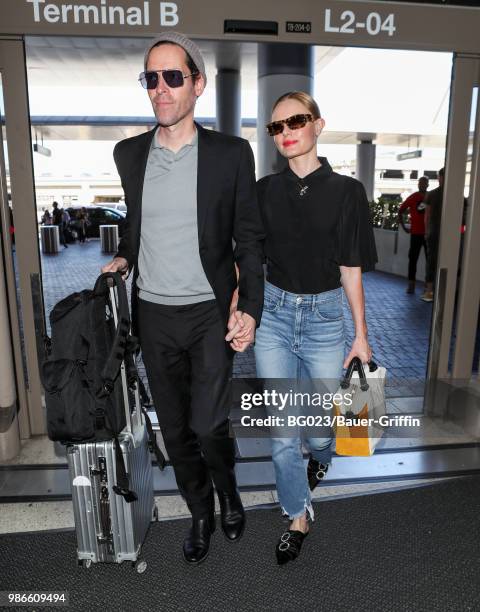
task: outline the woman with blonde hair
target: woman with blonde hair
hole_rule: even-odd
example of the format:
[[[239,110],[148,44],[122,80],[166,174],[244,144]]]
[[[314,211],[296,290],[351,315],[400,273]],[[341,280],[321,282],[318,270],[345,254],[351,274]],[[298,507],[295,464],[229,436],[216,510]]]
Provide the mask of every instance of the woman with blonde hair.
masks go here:
[[[315,381],[331,392],[335,392],[344,367],[355,355],[365,363],[371,359],[371,351],[367,337],[362,272],[373,269],[377,258],[368,202],[363,185],[357,179],[335,173],[325,157],[317,157],[317,140],[324,126],[317,104],[309,94],[302,92],[290,92],[280,97],[273,107],[272,120],[266,127],[278,150],[289,162],[282,172],[267,176],[258,181],[258,196],[266,233],[265,250],[267,269],[263,312],[254,347],[258,378]],[[332,437],[330,428],[323,428],[321,437],[308,437],[304,440],[311,454],[306,471],[303,460],[302,438],[297,427],[294,437],[283,437],[272,432],[272,456],[280,505],[291,522],[276,546],[277,562],[283,564],[296,558],[309,529],[308,518],[313,520],[314,514],[311,502],[311,492],[327,472],[332,453]],[[355,328],[355,338],[346,359],[342,298],[342,286],[348,300]]]

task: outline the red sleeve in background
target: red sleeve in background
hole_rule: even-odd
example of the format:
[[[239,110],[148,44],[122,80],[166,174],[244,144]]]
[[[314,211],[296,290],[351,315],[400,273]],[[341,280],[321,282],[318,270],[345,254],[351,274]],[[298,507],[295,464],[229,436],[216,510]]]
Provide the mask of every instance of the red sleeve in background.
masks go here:
[[[417,235],[425,234],[424,211],[420,212],[417,209],[418,204],[424,200],[426,194],[419,192],[415,192],[408,197],[403,203],[399,209],[399,213],[403,212],[408,208],[409,210],[411,227],[410,230],[412,234]]]

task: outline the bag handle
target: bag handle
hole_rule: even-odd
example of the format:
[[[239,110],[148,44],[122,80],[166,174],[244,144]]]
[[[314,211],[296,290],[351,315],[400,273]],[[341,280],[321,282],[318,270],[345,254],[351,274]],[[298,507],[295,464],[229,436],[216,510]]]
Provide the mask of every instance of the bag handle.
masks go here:
[[[355,370],[358,372],[360,381],[360,387],[362,391],[366,391],[370,388],[366,378],[362,362],[359,357],[354,356],[348,365],[346,373],[341,382],[340,385],[342,389],[346,389],[350,386],[351,380],[352,375]],[[372,363],[375,367],[376,370],[376,364]]]

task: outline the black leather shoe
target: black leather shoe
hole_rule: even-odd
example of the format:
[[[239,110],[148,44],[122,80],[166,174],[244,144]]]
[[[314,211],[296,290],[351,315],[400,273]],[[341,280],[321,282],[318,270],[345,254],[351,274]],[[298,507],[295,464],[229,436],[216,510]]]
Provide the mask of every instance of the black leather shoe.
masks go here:
[[[303,541],[307,537],[308,532],[304,533],[296,530],[288,530],[283,533],[278,542],[275,550],[278,564],[281,565],[285,564],[290,561],[294,560],[299,556]]]
[[[205,560],[208,555],[211,535],[215,530],[215,519],[213,515],[207,518],[192,519],[192,525],[183,546],[183,553],[185,561],[191,564],[197,564]]]
[[[328,470],[328,464],[323,464],[317,461],[311,456],[310,457],[307,467],[307,475],[310,489],[312,492],[315,488],[324,477]]]
[[[232,541],[238,541],[244,533],[246,519],[245,513],[240,496],[237,490],[234,494],[227,493],[217,490],[220,505],[221,515],[221,524],[223,532],[227,540]]]

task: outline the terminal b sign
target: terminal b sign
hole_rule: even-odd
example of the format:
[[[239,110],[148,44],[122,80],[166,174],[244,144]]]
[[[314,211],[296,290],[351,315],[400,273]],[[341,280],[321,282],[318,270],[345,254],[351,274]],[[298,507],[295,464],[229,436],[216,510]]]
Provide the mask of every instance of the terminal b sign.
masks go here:
[[[49,3],[44,0],[26,0],[27,4],[31,4],[33,22],[51,24],[57,23],[66,24],[81,24],[85,25],[94,24],[110,25],[145,26],[151,25],[150,1],[146,0],[137,4],[132,3],[130,7],[109,2],[109,0],[101,0],[95,4],[63,3]],[[158,26],[175,26],[179,23],[178,8],[177,3],[160,1],[158,4],[159,8],[159,15]]]
[[[0,0],[0,35],[28,36],[35,35],[149,37],[172,27],[195,39],[247,41],[256,42],[294,42],[313,45],[358,46],[439,51],[480,54],[480,9],[467,6],[441,5],[404,2],[362,2],[355,0],[283,0],[185,0]]]

